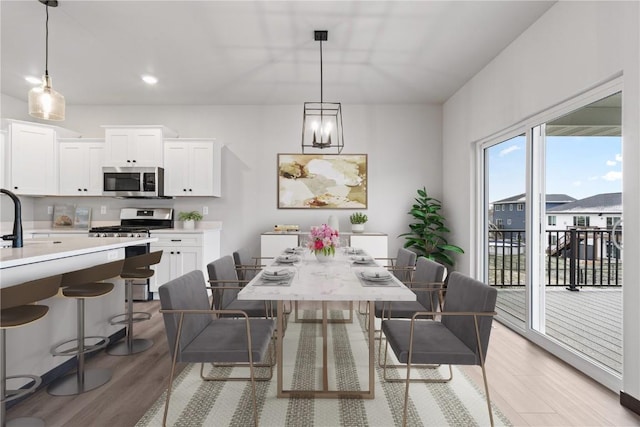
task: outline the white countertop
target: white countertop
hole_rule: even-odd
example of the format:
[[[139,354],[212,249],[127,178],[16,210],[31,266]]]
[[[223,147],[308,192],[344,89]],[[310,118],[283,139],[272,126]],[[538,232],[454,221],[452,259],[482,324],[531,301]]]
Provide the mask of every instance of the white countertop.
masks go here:
[[[0,249],[0,269],[70,257],[91,253],[111,250],[130,246],[143,244],[157,241],[157,238],[102,238],[90,239],[83,236],[77,236],[71,235],[67,237],[34,239],[25,239],[23,248],[4,248]]]

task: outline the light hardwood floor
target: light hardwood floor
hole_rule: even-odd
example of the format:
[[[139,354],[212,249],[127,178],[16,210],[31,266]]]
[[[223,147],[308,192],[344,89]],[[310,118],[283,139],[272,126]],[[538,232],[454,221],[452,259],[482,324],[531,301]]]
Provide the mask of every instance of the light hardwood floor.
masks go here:
[[[640,417],[619,405],[618,396],[500,324],[496,323],[492,333],[487,362],[488,377],[493,401],[514,424],[520,426],[640,426]],[[120,427],[133,426],[166,388],[170,362],[162,319],[158,311],[158,302],[136,303],[136,311],[149,311],[153,313],[152,320],[136,324],[134,328],[136,336],[154,339],[155,345],[149,350],[134,356],[110,356],[103,353],[87,361],[87,367],[110,367],[115,371],[112,380],[103,387],[78,396],[54,397],[41,390],[8,411],[8,419],[20,416],[35,416],[45,419],[48,426],[116,426]],[[482,380],[479,367],[467,367],[465,372],[480,385]]]

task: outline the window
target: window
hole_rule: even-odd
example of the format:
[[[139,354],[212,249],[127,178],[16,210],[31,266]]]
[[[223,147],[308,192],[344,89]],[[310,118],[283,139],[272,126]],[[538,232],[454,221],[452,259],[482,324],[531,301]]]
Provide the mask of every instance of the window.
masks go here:
[[[513,204],[509,204],[509,211],[513,211]]]
[[[606,217],[606,226],[608,229],[612,229],[615,223],[621,219],[620,217]]]
[[[524,209],[524,204],[522,203],[518,203],[517,206],[517,211],[523,211]]]
[[[503,227],[503,219],[496,219],[495,222],[496,227],[501,228]]]
[[[557,217],[555,216],[550,215],[546,218],[548,218],[548,225],[551,226],[556,226],[557,224]]]
[[[575,226],[584,227],[588,227],[590,224],[590,220],[589,222],[590,217],[586,216],[574,216],[573,219],[573,225]]]
[[[511,225],[512,224],[512,220],[511,219],[507,219],[507,225]]]

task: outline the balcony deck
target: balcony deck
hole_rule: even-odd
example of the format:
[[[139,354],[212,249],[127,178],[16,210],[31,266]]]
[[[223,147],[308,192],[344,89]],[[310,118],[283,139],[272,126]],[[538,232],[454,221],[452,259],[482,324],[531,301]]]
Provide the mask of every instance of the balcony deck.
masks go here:
[[[622,289],[618,287],[605,289],[584,287],[578,292],[571,292],[562,287],[546,287],[546,323],[547,335],[590,357],[599,363],[619,373],[622,371]],[[498,314],[517,324],[525,324],[525,287],[509,288],[498,288]]]

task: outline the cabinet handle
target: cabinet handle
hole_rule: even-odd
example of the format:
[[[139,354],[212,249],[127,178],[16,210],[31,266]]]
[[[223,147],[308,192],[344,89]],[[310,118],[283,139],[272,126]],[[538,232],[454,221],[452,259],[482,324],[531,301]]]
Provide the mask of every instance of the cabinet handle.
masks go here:
[[[136,163],[136,160],[131,161],[134,163]]]
[[[83,190],[80,188],[76,189],[81,192]]]
[[[180,251],[179,251],[177,252],[176,253],[176,254],[180,254]]]
[[[86,188],[84,190],[85,192],[88,191]]]
[[[131,163],[131,160],[127,160],[127,163]]]
[[[185,192],[188,190],[184,189],[182,190]]]
[[[170,254],[174,254],[173,250],[172,252],[171,250]]]
[[[191,192],[194,190],[190,189],[188,190]]]
[[[19,188],[17,186],[13,186],[15,187],[13,188],[17,190]]]
[[[171,239],[172,242],[180,242],[183,240],[179,239]]]

